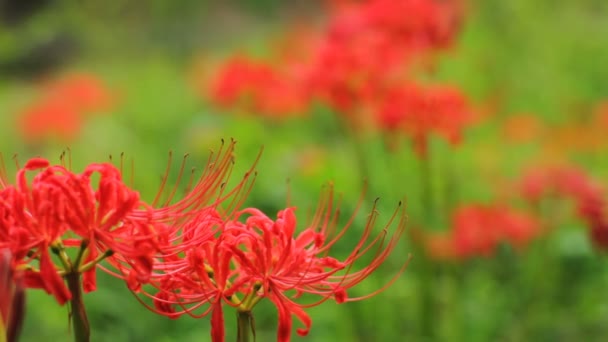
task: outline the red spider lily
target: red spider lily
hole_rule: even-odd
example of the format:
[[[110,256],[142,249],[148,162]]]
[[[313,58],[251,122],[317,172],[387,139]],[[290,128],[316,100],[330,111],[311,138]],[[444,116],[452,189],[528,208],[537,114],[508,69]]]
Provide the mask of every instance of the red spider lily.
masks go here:
[[[347,48],[330,40],[322,45],[317,56],[311,64],[310,70],[307,76],[307,89],[315,97],[325,102],[340,115],[344,115],[352,119],[357,107],[366,105],[382,92],[383,82],[383,77],[391,72],[387,65],[374,59],[369,54],[369,49],[364,46],[358,46],[358,48]]]
[[[133,216],[139,220],[145,220],[149,218],[156,224],[152,226],[158,229],[151,234],[157,234],[157,243],[158,249],[154,255],[154,263],[142,264],[146,271],[166,271],[169,263],[177,260],[177,255],[185,253],[196,246],[203,245],[209,241],[217,230],[216,226],[222,224],[222,218],[229,216],[240,207],[250,190],[255,178],[255,169],[259,156],[242,179],[231,189],[227,188],[234,161],[234,149],[236,142],[232,140],[228,145],[223,144],[218,153],[212,153],[201,175],[196,179],[194,169],[185,185],[186,189],[179,200],[174,200],[184,177],[185,157],[177,176],[175,183],[171,189],[167,184],[171,161],[171,157],[165,174],[157,194],[151,203],[148,211],[134,211]],[[140,291],[141,285],[149,281],[147,277],[143,278],[130,267],[123,268],[118,264],[113,264],[120,272],[108,271],[115,276],[125,279],[130,289],[134,291]],[[156,260],[165,260],[164,265]],[[152,274],[155,279],[159,276]],[[148,249],[151,245],[145,245]]]
[[[430,52],[449,47],[459,29],[462,12],[461,1],[405,0],[373,0],[360,2],[343,1],[331,7],[328,26],[324,32],[306,40],[304,44],[307,49],[298,48],[300,57],[281,60],[271,65],[254,62],[245,58],[236,58],[227,63],[213,82],[211,89],[211,98],[217,103],[233,107],[238,104],[254,111],[261,111],[273,116],[290,114],[303,111],[311,101],[319,99],[344,116],[357,128],[367,123],[368,107],[376,108],[378,100],[391,88],[409,78],[416,61]]]
[[[386,87],[409,75],[409,71],[415,58],[427,52],[448,46],[453,39],[458,28],[459,8],[459,1],[440,2],[425,0],[373,0],[362,2],[343,2],[333,8],[324,42],[320,45],[311,63],[309,79],[313,94],[324,100],[341,114],[352,115],[354,109],[366,105],[370,100],[382,95]]]
[[[539,225],[532,217],[501,206],[492,207],[476,206],[458,208],[454,216],[453,225],[453,235],[455,242],[456,251],[459,256],[464,257],[475,254],[488,255],[492,253],[497,244],[502,241],[507,242],[517,247],[524,247],[530,240],[538,235],[539,231]]]
[[[277,68],[241,57],[232,59],[222,67],[211,82],[211,98],[214,102],[226,107],[241,107],[259,114],[274,117],[292,116],[303,112],[306,107],[306,99],[303,92],[298,87],[299,82],[290,71],[281,71]]]
[[[330,28],[331,34],[339,36],[344,39],[355,39],[367,34],[390,36],[393,42],[410,50],[415,50],[446,47],[452,42],[459,27],[462,14],[462,1],[406,0],[371,0],[369,1],[340,1],[334,8],[333,18]],[[378,50],[371,53],[378,53]]]
[[[9,183],[3,167],[0,172],[0,248],[12,251],[11,269],[23,269],[24,286],[32,288],[41,288],[53,295],[60,305],[70,300],[71,315],[77,340],[88,341],[90,334],[81,293],[81,285],[87,293],[96,289],[95,272],[97,267],[125,280],[131,290],[136,290],[149,281],[158,259],[172,260],[187,250],[200,245],[213,238],[215,231],[206,222],[219,222],[221,214],[228,215],[239,208],[248,191],[253,167],[234,188],[228,190],[226,183],[232,169],[234,141],[211,157],[200,178],[195,180],[193,171],[188,181],[185,196],[178,201],[173,201],[183,175],[184,162],[175,185],[161,202],[161,198],[167,186],[167,174],[163,180],[158,194],[150,206],[141,200],[138,193],[125,185],[120,171],[110,163],[89,164],[81,174],[69,170],[62,157],[62,165],[51,165],[46,159],[32,158],[17,173],[15,186]],[[80,247],[74,260],[70,257],[65,248]],[[99,265],[103,259],[112,267]],[[53,260],[59,260],[60,265],[56,265]],[[224,201],[228,205],[219,207]],[[51,253],[58,257],[53,259]]]
[[[426,89],[413,84],[407,84],[396,88],[389,92],[381,103],[377,116],[378,122],[381,128],[389,132],[402,131],[408,135],[413,141],[415,150],[419,156],[424,157],[426,153],[429,136],[433,133],[439,134],[453,144],[459,143],[464,128],[472,122],[474,118],[473,112],[467,100],[457,88],[445,86],[434,86]]]
[[[551,166],[553,167],[537,168],[531,169],[523,175],[521,183],[524,197],[532,201],[538,201],[542,196],[551,195],[551,194],[572,197],[576,199],[583,199],[587,197],[593,197],[602,191],[600,185],[590,177],[580,168],[567,166]]]
[[[63,139],[68,141],[74,139],[80,131],[83,124],[83,118],[73,106],[68,99],[45,98],[33,104],[21,113],[19,127],[24,137],[30,141],[35,141],[45,139],[50,137]]]
[[[15,276],[12,267],[12,259],[8,250],[4,249],[0,249],[0,336],[4,335],[4,339],[0,337],[2,341],[12,342],[16,341],[22,324],[25,307],[25,294],[21,279]]]
[[[476,256],[491,256],[499,244],[504,242],[520,249],[524,247],[534,238],[540,234],[540,226],[538,221],[530,215],[499,205],[494,206],[480,205],[467,205],[459,208],[454,212],[451,231],[447,234],[428,235],[426,244],[428,252],[431,256],[438,259],[454,258],[459,259],[464,259]]]
[[[19,127],[24,137],[29,141],[36,141],[53,138],[69,141],[78,136],[87,116],[91,113],[107,109],[112,105],[113,100],[109,92],[95,76],[84,74],[75,74],[52,81],[44,87],[42,96],[31,105],[24,109],[19,115]]]
[[[321,303],[332,298],[340,303],[368,298],[384,290],[392,281],[381,289],[362,297],[348,297],[347,291],[362,281],[379,267],[387,258],[396,245],[404,229],[405,215],[397,219],[397,211],[390,219],[387,227],[398,221],[397,228],[386,243],[387,228],[374,237],[372,233],[377,214],[374,207],[359,241],[348,255],[341,259],[328,256],[331,249],[346,233],[353,223],[354,216],[341,230],[337,231],[339,209],[334,209],[333,192],[331,188],[322,200],[310,225],[300,233],[296,233],[296,223],[295,208],[288,208],[278,213],[277,220],[272,220],[256,208],[248,208],[236,212],[234,218],[223,223],[213,220],[205,222],[208,231],[216,231],[215,237],[187,251],[184,256],[173,256],[155,267],[161,272],[151,281],[158,293],[145,295],[153,298],[154,306],[149,309],[169,317],[176,317],[183,314],[199,317],[211,314],[212,334],[213,341],[223,341],[222,305],[227,304],[234,307],[240,312],[249,312],[257,302],[266,297],[276,305],[279,313],[278,341],[288,341],[291,335],[292,315],[296,315],[306,328],[297,330],[300,335],[306,335],[312,323],[304,309]],[[295,302],[303,293],[322,297],[318,302],[307,304]],[[356,262],[367,255],[372,258],[368,265],[357,271],[353,271]],[[239,220],[245,216],[244,222]]]
[[[80,73],[77,73],[64,76],[47,84],[45,90],[46,96],[53,98],[64,99],[69,99],[75,109],[84,113],[94,112],[108,109],[114,102],[114,96],[97,76],[92,74]]]
[[[70,292],[65,285],[62,276],[74,272],[84,274],[84,290],[90,291],[95,289],[95,268],[88,265],[94,265],[102,258],[107,257],[111,263],[125,263],[137,271],[142,278],[148,277],[151,271],[152,256],[157,248],[156,237],[158,233],[149,208],[140,201],[138,193],[129,189],[122,183],[119,171],[110,164],[92,164],[81,174],[76,174],[59,165],[52,166],[44,159],[36,158],[27,162],[17,174],[17,184],[2,190],[10,195],[10,207],[6,208],[8,214],[2,222],[2,229],[10,236],[18,236],[20,245],[9,246],[19,257],[26,253],[31,260],[35,259],[39,261],[40,272],[27,271],[31,279],[38,279],[38,284],[51,294],[62,304],[71,298]],[[63,254],[63,247],[82,247],[81,253],[73,265]],[[60,255],[63,266],[62,273],[58,272],[51,258],[50,252]],[[96,172],[99,176],[98,189],[93,188],[91,178]],[[37,172],[30,184],[25,172]],[[149,212],[147,220],[141,212]],[[31,281],[27,284],[34,286],[35,282]],[[76,240],[71,235],[80,236]]]
[[[590,228],[590,236],[592,241],[598,248],[603,249],[608,248],[608,213],[606,210],[608,206],[605,200],[605,193],[603,187],[595,180],[588,175],[581,169],[575,167],[565,166],[556,166],[552,167],[533,169],[524,174],[521,184],[524,197],[533,203],[538,203],[544,196],[555,196],[570,199],[574,201],[577,208],[577,214],[587,223]]]

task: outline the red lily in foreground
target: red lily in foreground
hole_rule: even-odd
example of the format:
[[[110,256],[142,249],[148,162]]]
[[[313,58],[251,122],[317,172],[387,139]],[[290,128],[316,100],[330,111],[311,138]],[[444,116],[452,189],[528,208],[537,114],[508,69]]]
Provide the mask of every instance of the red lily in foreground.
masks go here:
[[[200,178],[194,180],[194,171],[188,182],[186,194],[181,200],[172,201],[183,172],[183,163],[177,185],[171,189],[164,202],[159,201],[166,187],[166,175],[154,202],[148,204],[141,200],[138,192],[131,189],[123,182],[120,170],[108,163],[96,163],[88,165],[81,174],[71,171],[62,157],[62,165],[51,165],[46,159],[32,158],[17,173],[15,185],[9,183],[5,170],[0,167],[0,249],[7,249],[12,255],[10,261],[11,269],[22,270],[24,287],[43,289],[54,297],[61,306],[69,300],[76,341],[89,341],[89,334],[81,287],[86,292],[96,290],[96,269],[99,268],[126,281],[128,286],[133,290],[148,282],[152,274],[157,259],[170,258],[206,241],[209,234],[202,230],[202,223],[220,217],[219,204],[227,201],[226,213],[237,209],[247,192],[252,170],[233,189],[228,190],[225,185],[232,168],[234,141],[211,157]],[[71,248],[76,248],[75,257],[66,251]]]
[[[403,210],[396,211],[380,234],[374,235],[373,230],[378,215],[374,206],[359,240],[348,255],[341,258],[329,256],[330,251],[341,239],[353,224],[353,216],[342,229],[337,229],[339,212],[335,206],[332,187],[323,196],[311,223],[302,232],[296,233],[297,220],[294,207],[280,211],[274,221],[256,208],[247,208],[236,212],[232,218],[222,223],[218,220],[209,220],[203,223],[206,231],[215,233],[207,241],[187,251],[184,256],[173,256],[156,265],[159,272],[150,282],[156,290],[142,294],[153,299],[154,307],[144,304],[154,312],[175,318],[183,314],[199,317],[211,314],[212,341],[224,341],[223,304],[235,307],[239,315],[239,335],[248,333],[252,309],[262,298],[267,298],[275,304],[279,313],[278,341],[290,341],[293,314],[304,324],[304,329],[298,329],[298,334],[306,336],[313,322],[303,309],[320,304],[329,299],[333,299],[338,303],[366,299],[386,289],[392,282],[372,293],[361,297],[349,297],[347,292],[377,269],[388,257],[397,244],[405,226],[405,216]],[[306,304],[298,302],[303,293],[321,297],[318,301]],[[355,263],[364,259],[367,265],[357,270]],[[397,227],[388,238],[388,228],[394,223]],[[394,279],[407,267],[407,260]]]

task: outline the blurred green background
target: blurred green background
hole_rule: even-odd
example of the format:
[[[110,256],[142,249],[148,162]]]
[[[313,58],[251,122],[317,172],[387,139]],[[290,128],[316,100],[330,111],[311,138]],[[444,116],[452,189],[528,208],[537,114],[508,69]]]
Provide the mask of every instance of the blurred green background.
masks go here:
[[[322,185],[331,180],[343,195],[343,216],[351,214],[364,184],[358,158],[363,157],[370,188],[354,228],[361,230],[375,197],[380,197],[380,217],[386,221],[405,196],[410,227],[441,231],[450,227],[450,208],[460,202],[489,202],[507,192],[526,166],[544,159],[573,162],[606,184],[608,135],[591,149],[578,148],[577,141],[586,135],[584,130],[569,140],[555,132],[589,122],[596,105],[608,97],[608,2],[600,0],[559,1],[539,0],[469,0],[464,25],[455,47],[442,55],[433,79],[458,85],[484,114],[485,120],[467,130],[462,144],[455,148],[438,139],[432,141],[431,184],[435,201],[433,215],[425,215],[420,199],[422,195],[420,164],[406,143],[396,153],[388,153],[380,136],[371,136],[358,148],[328,109],[315,108],[310,116],[274,122],[251,115],[234,115],[211,105],[196,88],[197,73],[238,51],[261,55],[291,24],[305,21],[322,22],[326,15],[322,1],[196,1],[62,0],[0,1],[0,8],[0,149],[7,160],[15,153],[21,161],[38,154],[53,160],[69,146],[76,171],[91,162],[104,161],[123,152],[134,165],[134,185],[147,200],[153,198],[167,162],[168,151],[191,154],[189,165],[202,167],[210,151],[219,147],[221,139],[237,139],[235,180],[249,167],[263,147],[256,183],[246,203],[272,214],[286,206],[288,189],[303,221],[307,209],[315,207]],[[494,256],[433,264],[420,263],[409,236],[378,273],[356,288],[352,296],[367,294],[388,281],[410,252],[415,253],[408,269],[388,290],[365,301],[340,305],[328,302],[309,310],[314,322],[309,337],[293,336],[294,341],[603,341],[608,333],[608,259],[591,245],[584,222],[576,218],[572,206],[566,202],[564,212],[549,212],[546,217],[563,216],[556,228],[520,252],[504,245]],[[31,144],[18,130],[21,111],[41,96],[40,80],[71,72],[94,73],[116,96],[115,105],[87,118],[76,137],[67,141],[56,137]],[[144,309],[120,281],[101,274],[99,289],[85,296],[94,341],[209,341],[209,319],[166,319]],[[23,341],[69,340],[68,311],[42,292],[29,291]],[[543,124],[543,134],[524,142],[512,142],[504,132],[510,117],[529,112]],[[276,310],[265,300],[255,310],[258,342],[276,339]],[[234,340],[235,317],[226,309],[227,339]]]

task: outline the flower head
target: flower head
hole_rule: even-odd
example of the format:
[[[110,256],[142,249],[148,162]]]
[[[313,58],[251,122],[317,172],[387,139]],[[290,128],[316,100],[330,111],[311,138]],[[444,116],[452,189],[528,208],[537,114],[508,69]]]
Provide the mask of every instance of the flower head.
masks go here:
[[[239,312],[249,312],[260,300],[267,298],[276,305],[279,314],[278,341],[289,341],[293,318],[294,314],[305,326],[297,332],[302,335],[308,334],[312,322],[304,309],[332,299],[339,303],[364,299],[372,296],[385,289],[390,283],[373,293],[360,297],[349,297],[347,291],[362,281],[379,267],[395,248],[404,229],[405,217],[402,211],[396,211],[380,234],[374,235],[373,230],[377,217],[375,206],[359,239],[346,255],[333,257],[328,254],[354,224],[353,216],[342,229],[338,229],[339,210],[335,206],[332,187],[326,191],[310,224],[298,232],[294,206],[278,212],[276,220],[271,218],[256,208],[244,208],[225,220],[208,220],[199,223],[205,226],[203,230],[214,233],[207,241],[191,248],[182,256],[175,255],[156,265],[157,274],[151,280],[156,291],[144,291],[144,295],[152,298],[154,306],[147,306],[153,311],[173,318],[183,314],[199,317],[211,314],[212,336],[214,341],[223,341],[222,305],[234,306]],[[320,297],[315,303],[300,303],[301,296],[306,294]],[[358,262],[364,260],[368,264],[357,270]],[[389,235],[388,228],[394,224],[398,227]]]
[[[525,247],[531,240],[540,234],[540,223],[533,217],[525,213],[500,205],[482,205],[474,204],[459,207],[454,213],[451,230],[446,234],[431,234],[427,236],[426,245],[428,251],[431,256],[438,259],[465,259],[477,256],[489,256],[494,254],[499,244],[507,243],[518,249]]]
[[[77,137],[88,116],[94,113],[110,108],[113,103],[113,97],[99,79],[92,75],[86,74],[75,74],[65,76],[50,82],[43,87],[41,96],[19,114],[19,127],[24,138],[30,142],[36,142],[50,138],[59,139],[63,141],[70,141]]]
[[[95,265],[101,258],[108,258],[110,263],[125,264],[141,272],[140,276],[144,277],[152,271],[140,266],[151,264],[151,256],[154,252],[157,233],[151,214],[141,214],[150,211],[140,199],[138,193],[128,188],[121,180],[120,172],[111,164],[91,164],[80,174],[72,172],[62,165],[51,165],[45,158],[30,159],[18,173],[15,185],[10,185],[0,191],[5,199],[3,209],[6,213],[3,218],[0,229],[8,238],[4,242],[21,263],[30,265],[27,271],[30,286],[43,288],[54,296],[61,305],[72,297],[61,276],[74,272],[83,273],[85,291],[95,290]],[[65,252],[66,247],[82,248],[76,260],[70,261]],[[50,253],[56,254],[62,262],[59,273]],[[39,265],[39,272],[31,267],[34,260]],[[94,187],[92,179],[95,175],[100,179]],[[30,182],[28,173],[35,173]]]

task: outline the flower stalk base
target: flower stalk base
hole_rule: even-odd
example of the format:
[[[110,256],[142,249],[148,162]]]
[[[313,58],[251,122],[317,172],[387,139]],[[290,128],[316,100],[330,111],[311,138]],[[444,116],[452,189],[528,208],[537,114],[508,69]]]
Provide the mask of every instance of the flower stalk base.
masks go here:
[[[70,315],[74,336],[74,342],[90,342],[90,328],[84,304],[82,296],[81,282],[79,273],[72,272],[66,275],[65,278],[69,289],[72,295],[70,302]]]
[[[238,329],[237,338],[237,342],[255,342],[256,338],[255,337],[255,331],[254,320],[253,315],[251,311],[237,311],[237,323]]]

